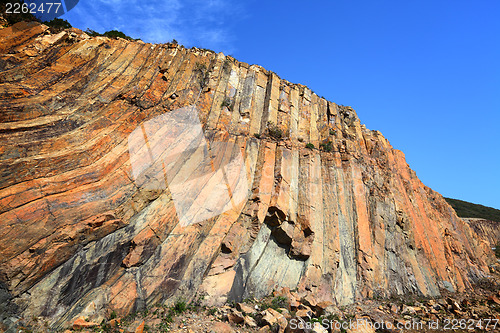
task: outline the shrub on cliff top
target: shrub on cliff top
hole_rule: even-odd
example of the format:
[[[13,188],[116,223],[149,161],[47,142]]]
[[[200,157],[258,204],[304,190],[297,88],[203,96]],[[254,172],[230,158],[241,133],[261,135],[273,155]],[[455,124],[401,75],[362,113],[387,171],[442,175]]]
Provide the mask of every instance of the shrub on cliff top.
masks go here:
[[[129,40],[132,40],[132,38],[124,34],[123,32],[115,30],[111,30],[104,33],[103,36],[111,38],[121,38]]]
[[[121,31],[113,30],[107,31],[103,33],[102,34],[98,32],[88,28],[85,32],[85,33],[92,37],[103,36],[103,37],[114,38],[122,38],[128,40],[135,40],[131,37],[126,35],[122,32]]]
[[[61,31],[65,29],[69,29],[72,28],[72,25],[67,21],[63,19],[58,18],[54,18],[54,19],[50,21],[45,22],[43,23],[51,28],[51,31],[56,33]]]

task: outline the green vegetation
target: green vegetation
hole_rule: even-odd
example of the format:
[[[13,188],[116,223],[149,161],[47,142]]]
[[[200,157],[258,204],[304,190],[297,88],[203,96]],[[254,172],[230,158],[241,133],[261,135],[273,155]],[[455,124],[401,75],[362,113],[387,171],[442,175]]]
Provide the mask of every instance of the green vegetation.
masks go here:
[[[326,143],[321,143],[320,145],[320,149],[326,152],[331,152],[333,149],[333,145],[331,141],[327,141]]]
[[[172,309],[175,314],[180,314],[186,311],[188,307],[187,306],[186,302],[181,300],[178,300],[174,305]]]
[[[261,135],[258,133],[254,133],[254,137],[258,139],[260,139]]]
[[[280,296],[278,296],[274,298],[273,299],[271,302],[273,308],[276,309],[280,308],[284,308],[288,307],[288,301],[286,297]]]
[[[268,132],[271,137],[277,140],[281,139],[283,136],[283,131],[276,125],[275,125],[271,122],[269,122],[268,125]]]
[[[470,218],[481,218],[497,222],[500,222],[500,210],[493,208],[456,199],[446,198],[445,199],[453,208],[456,212],[459,217]]]
[[[314,149],[315,148],[314,144],[311,143],[307,143],[305,147],[309,149]]]
[[[265,300],[260,304],[260,308],[263,310],[270,308],[271,308],[279,312],[280,312],[279,308],[287,308],[288,306],[288,299],[282,296],[278,296],[273,298],[269,301],[269,299]]]
[[[84,32],[86,33],[90,36],[92,37],[101,36],[111,38],[121,38],[132,41],[132,40],[136,40],[131,37],[126,35],[122,32],[121,31],[113,30],[107,31],[103,33],[102,34],[91,29],[88,29]]]
[[[498,258],[500,258],[500,243],[498,243],[495,247],[495,256]]]
[[[330,135],[335,135],[335,132],[332,128],[329,132]]]
[[[124,34],[123,32],[115,30],[111,30],[104,33],[103,36],[111,38],[121,38],[129,40],[132,40],[132,38]]]
[[[204,296],[199,296],[193,300],[188,306],[187,309],[190,311],[197,312],[201,309],[205,309],[206,307],[201,305],[204,298]]]
[[[50,27],[53,33],[54,32],[59,32],[65,29],[73,28],[72,27],[72,25],[67,21],[63,19],[58,18],[54,18],[54,19],[50,21],[44,22],[44,24]]]

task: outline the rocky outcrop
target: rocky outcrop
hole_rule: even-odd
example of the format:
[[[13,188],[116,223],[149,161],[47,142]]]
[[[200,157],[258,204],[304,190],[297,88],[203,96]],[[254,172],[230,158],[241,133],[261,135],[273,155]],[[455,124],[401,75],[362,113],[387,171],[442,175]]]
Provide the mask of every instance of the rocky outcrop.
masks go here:
[[[480,257],[484,258],[490,266],[497,264],[499,262],[497,257],[493,251],[491,250],[496,248],[500,243],[500,223],[498,222],[488,220],[479,218],[462,218],[470,227],[476,237],[478,244],[476,251]]]
[[[438,295],[441,288],[459,292],[473,287],[474,282],[488,273],[486,258],[476,252],[479,245],[473,227],[461,220],[439,194],[424,186],[407,164],[403,153],[393,148],[380,132],[366,129],[352,108],[335,104],[317,96],[310,88],[281,79],[274,73],[210,51],[184,48],[173,44],[155,45],[101,37],[91,38],[76,29],[51,35],[45,26],[34,23],[20,23],[0,31],[0,238],[0,276],[2,296],[18,314],[47,317],[54,327],[65,326],[81,316],[90,316],[95,323],[112,310],[121,316],[156,303],[203,294],[207,302],[214,304],[255,296],[260,298],[283,286],[314,295],[318,302],[331,301],[340,306],[362,298],[405,294]],[[317,148],[305,148],[309,142]]]

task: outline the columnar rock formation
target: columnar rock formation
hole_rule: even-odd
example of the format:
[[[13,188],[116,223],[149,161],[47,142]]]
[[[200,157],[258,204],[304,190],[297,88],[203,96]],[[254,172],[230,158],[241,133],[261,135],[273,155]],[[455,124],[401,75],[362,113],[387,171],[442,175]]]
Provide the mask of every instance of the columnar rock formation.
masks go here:
[[[424,186],[407,164],[403,153],[393,148],[380,132],[365,129],[353,109],[322,99],[305,86],[293,84],[256,65],[244,64],[222,54],[170,44],[158,45],[99,37],[91,38],[76,29],[55,34],[48,33],[45,25],[22,23],[0,30],[0,275],[2,299],[8,299],[10,309],[20,314],[49,317],[54,326],[61,326],[81,314],[105,315],[108,310],[123,315],[157,303],[204,293],[207,302],[217,303],[268,294],[274,289],[285,286],[342,305],[360,298],[409,293],[436,295],[444,288],[455,292],[469,288],[489,271],[472,227],[459,218],[439,194]],[[130,138],[136,129],[186,106],[185,110],[196,110],[208,147],[219,141],[226,144],[219,155],[242,156],[243,168],[222,167],[225,181],[245,179],[243,199],[232,202],[225,211],[195,223],[179,223],[181,217],[166,176],[166,186],[153,186],[136,178],[131,159]],[[195,199],[202,206],[213,199],[210,178]],[[188,152],[179,152],[184,167],[168,169],[178,172],[197,169]],[[146,138],[137,149],[145,148],[150,139]],[[227,186],[230,196],[236,187]],[[317,148],[305,148],[308,142]]]

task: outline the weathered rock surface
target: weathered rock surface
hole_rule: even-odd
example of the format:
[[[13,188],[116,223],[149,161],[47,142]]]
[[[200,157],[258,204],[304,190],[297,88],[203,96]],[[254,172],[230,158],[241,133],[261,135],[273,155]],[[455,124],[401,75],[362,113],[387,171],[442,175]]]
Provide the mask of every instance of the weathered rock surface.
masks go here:
[[[120,316],[159,302],[205,294],[207,302],[215,304],[254,296],[263,297],[279,287],[295,288],[302,298],[313,294],[316,301],[343,305],[367,297],[405,294],[438,295],[441,288],[459,292],[473,287],[474,282],[488,274],[488,263],[476,229],[460,219],[439,194],[424,186],[407,164],[403,153],[393,148],[380,132],[364,128],[353,109],[324,100],[303,85],[293,84],[256,65],[251,66],[220,54],[167,44],[158,45],[99,37],[91,38],[76,29],[56,35],[47,34],[45,26],[34,23],[22,23],[0,30],[0,298],[17,314],[47,317],[54,327],[68,326],[83,314],[95,321],[113,310]],[[153,186],[158,173],[139,181],[132,167],[129,137],[136,130],[178,109],[195,105],[208,147],[222,142],[220,156],[243,156],[244,166],[219,160],[222,173],[209,173],[193,203],[207,208],[214,199],[217,187],[225,182],[231,201],[222,213],[192,224],[180,223],[179,205],[168,186]],[[162,166],[180,180],[200,164],[193,162],[195,153],[179,152],[182,165]],[[242,188],[241,179],[245,179],[245,199],[235,201],[232,193]],[[144,129],[144,142],[138,149],[146,149],[151,139]],[[157,128],[158,135],[169,135],[162,126]],[[307,142],[324,150],[304,148]],[[161,180],[169,184],[168,174]]]
[[[485,258],[486,262],[490,265],[494,265],[498,263],[498,259],[495,254],[491,249],[497,247],[500,243],[500,223],[498,222],[477,218],[461,218],[466,221],[477,237],[478,241],[478,247],[476,251],[480,257]]]

